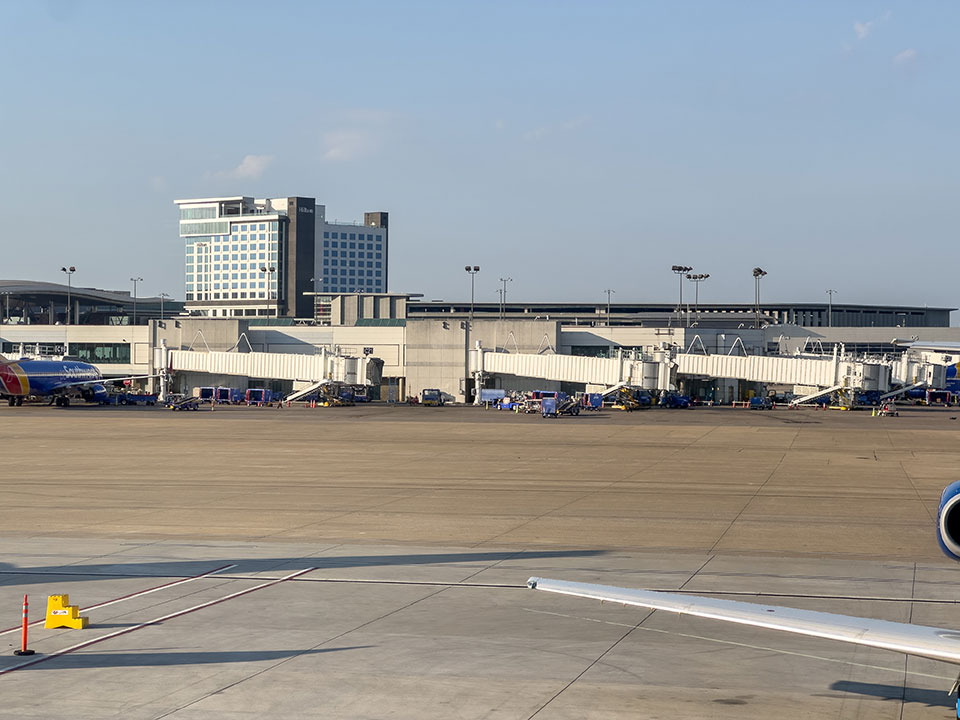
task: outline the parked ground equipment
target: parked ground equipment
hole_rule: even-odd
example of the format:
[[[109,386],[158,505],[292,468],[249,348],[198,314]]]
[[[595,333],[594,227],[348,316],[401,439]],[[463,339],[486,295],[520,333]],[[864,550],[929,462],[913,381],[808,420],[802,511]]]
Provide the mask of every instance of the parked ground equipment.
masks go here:
[[[175,411],[180,410],[198,410],[200,405],[200,399],[196,397],[182,397],[172,396],[168,399],[167,406],[168,408]]]
[[[421,404],[425,406],[439,407],[444,405],[443,395],[439,389],[424,389],[421,394]]]
[[[665,392],[660,399],[660,406],[669,409],[675,409],[690,408],[690,400],[688,396],[673,392]]]

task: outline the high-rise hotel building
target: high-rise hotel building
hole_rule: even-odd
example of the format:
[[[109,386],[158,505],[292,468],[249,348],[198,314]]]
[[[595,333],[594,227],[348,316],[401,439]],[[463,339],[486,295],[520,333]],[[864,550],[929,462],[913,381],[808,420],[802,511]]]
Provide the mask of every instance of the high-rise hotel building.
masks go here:
[[[315,293],[385,293],[387,288],[388,214],[384,212],[365,213],[364,223],[326,222],[324,205],[317,205],[314,198],[296,197],[263,199],[241,196],[176,200],[180,213],[179,235],[185,243],[185,308],[188,312],[215,317],[259,316],[312,318],[315,312]]]
[[[318,206],[316,267],[317,290],[326,293],[385,293],[387,289],[388,212],[365,212],[363,223],[328,222],[325,218],[325,206]]]

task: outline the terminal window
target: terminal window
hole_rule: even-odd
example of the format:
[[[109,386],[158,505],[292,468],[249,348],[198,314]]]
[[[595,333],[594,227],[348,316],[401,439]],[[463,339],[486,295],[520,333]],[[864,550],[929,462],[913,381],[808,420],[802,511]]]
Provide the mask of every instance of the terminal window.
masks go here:
[[[69,343],[69,354],[78,358],[79,360],[96,364],[100,363],[109,364],[129,364],[131,359],[130,343]]]
[[[31,342],[27,343],[3,342],[0,346],[0,351],[5,354],[19,356],[20,352],[36,354],[42,356],[48,356],[65,355],[65,350],[63,344],[47,343],[39,343]]]

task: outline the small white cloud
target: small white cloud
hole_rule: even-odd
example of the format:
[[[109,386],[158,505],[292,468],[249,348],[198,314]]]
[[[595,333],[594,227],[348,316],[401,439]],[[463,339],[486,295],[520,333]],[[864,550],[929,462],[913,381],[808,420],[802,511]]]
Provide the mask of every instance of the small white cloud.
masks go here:
[[[893,61],[895,65],[903,66],[911,64],[917,60],[918,54],[916,50],[911,48],[903,51],[894,56]]]
[[[858,40],[864,40],[871,34],[878,25],[889,20],[891,13],[888,11],[881,16],[872,20],[863,22],[859,21],[854,22],[853,28]]]
[[[350,161],[366,157],[374,153],[379,145],[379,141],[373,134],[366,130],[356,129],[345,129],[325,133],[323,137],[324,149],[323,159],[330,161]]]
[[[370,157],[379,151],[393,131],[395,120],[394,116],[386,111],[371,109],[352,109],[338,113],[330,128],[321,134],[322,152],[323,161],[347,162]]]
[[[274,159],[274,155],[246,155],[242,160],[238,166],[230,170],[217,172],[217,176],[233,179],[254,179],[259,178]]]
[[[871,33],[874,22],[871,21],[864,23],[858,21],[854,23],[853,28],[856,35],[859,40],[863,40]]]

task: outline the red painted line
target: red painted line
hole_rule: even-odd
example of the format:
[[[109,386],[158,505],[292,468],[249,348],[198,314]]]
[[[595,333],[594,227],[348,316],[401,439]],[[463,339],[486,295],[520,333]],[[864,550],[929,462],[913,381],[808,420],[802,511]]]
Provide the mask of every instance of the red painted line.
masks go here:
[[[318,569],[314,567],[305,569],[277,579],[203,603],[127,628],[122,629],[94,639],[88,640],[58,651],[0,670],[0,676],[41,663],[119,636],[200,610],[289,580]]]
[[[224,570],[236,567],[236,564],[228,564],[210,571],[186,578],[169,582],[155,587],[121,596],[117,598],[80,609],[80,613],[101,608],[126,600],[156,592],[163,589],[172,587],[216,574]],[[8,634],[20,629],[19,625],[8,629],[0,630],[0,635]],[[45,623],[45,619],[30,623],[30,626],[41,625]]]

